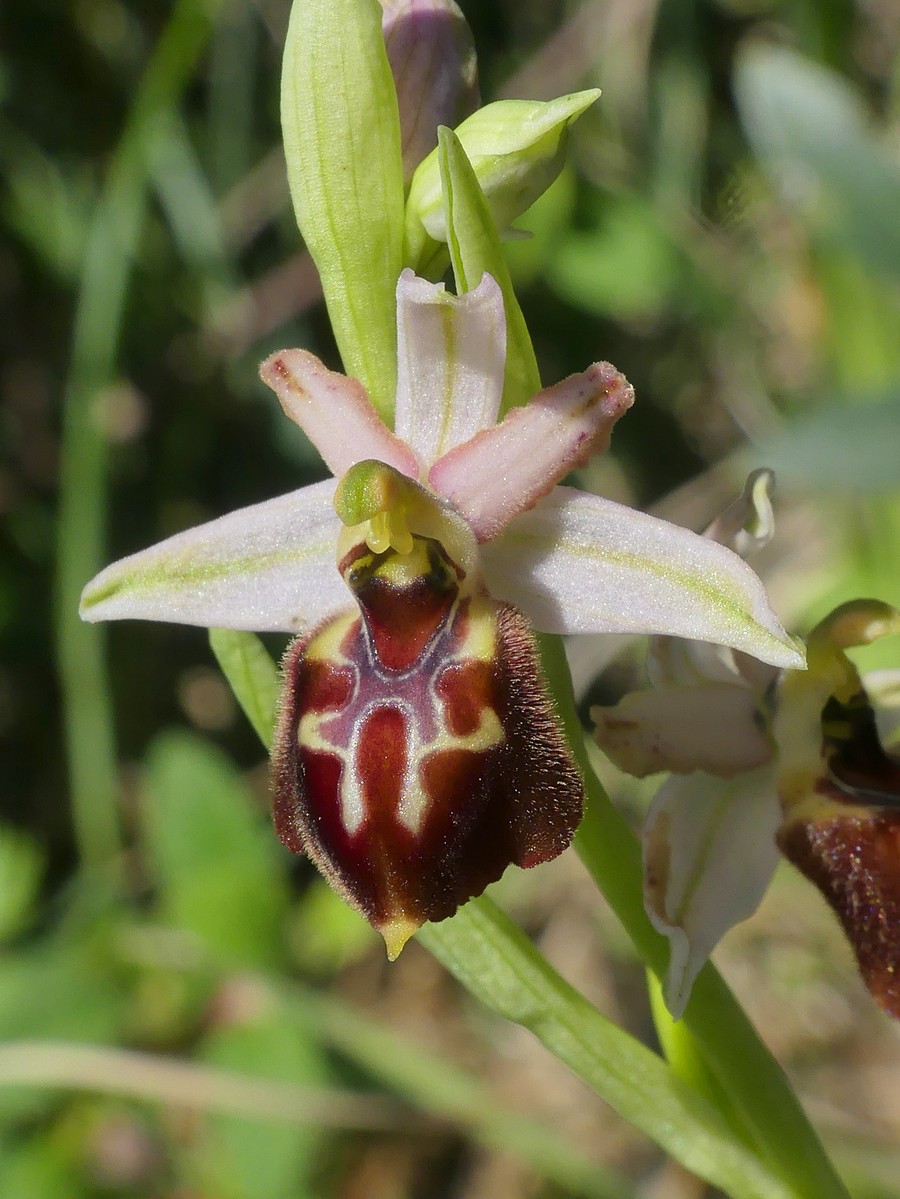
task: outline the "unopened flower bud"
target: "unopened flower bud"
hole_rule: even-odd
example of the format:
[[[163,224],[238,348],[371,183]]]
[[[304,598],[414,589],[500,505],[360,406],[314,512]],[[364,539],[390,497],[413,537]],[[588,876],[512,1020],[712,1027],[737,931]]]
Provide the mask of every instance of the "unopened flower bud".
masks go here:
[[[565,160],[568,127],[601,95],[597,88],[548,101],[503,100],[481,107],[454,130],[474,170],[499,232],[505,235],[516,220],[548,189],[560,172]],[[411,186],[407,208],[407,262],[417,264],[428,259],[430,244],[446,242],[447,236],[438,153],[435,149],[417,168]]]
[[[382,25],[388,59],[396,85],[400,115],[404,177],[408,182],[418,164],[436,147],[438,125],[455,126],[478,107],[479,101],[476,53],[471,31],[455,0],[381,0],[383,11]]]

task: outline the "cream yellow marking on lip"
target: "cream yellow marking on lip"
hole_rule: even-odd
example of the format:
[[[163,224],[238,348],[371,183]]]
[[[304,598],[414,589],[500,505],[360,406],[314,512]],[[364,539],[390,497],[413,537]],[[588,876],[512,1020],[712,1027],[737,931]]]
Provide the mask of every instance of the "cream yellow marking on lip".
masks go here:
[[[418,930],[420,924],[402,915],[391,920],[380,927],[379,931],[385,942],[388,960],[392,962],[396,960],[407,942]]]

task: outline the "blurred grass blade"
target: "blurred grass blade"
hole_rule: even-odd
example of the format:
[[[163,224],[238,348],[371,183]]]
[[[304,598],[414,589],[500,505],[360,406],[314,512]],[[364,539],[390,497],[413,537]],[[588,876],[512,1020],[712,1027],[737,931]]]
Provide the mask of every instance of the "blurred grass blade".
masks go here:
[[[900,170],[878,143],[868,127],[867,115],[858,95],[838,75],[782,47],[760,44],[747,46],[736,60],[735,87],[739,110],[749,136],[773,182],[787,202],[799,207],[814,225],[841,239],[879,273],[900,277]]]
[[[491,274],[502,289],[507,325],[507,348],[502,411],[525,402],[540,389],[540,376],[529,333],[514,290],[498,233],[474,171],[458,139],[451,129],[441,127],[438,132],[439,142],[438,151],[451,259],[458,293],[471,290],[478,285],[484,272]]]
[[[628,1199],[636,1193],[629,1183],[616,1172],[587,1159],[568,1139],[531,1118],[509,1110],[480,1083],[447,1061],[370,1020],[332,996],[322,996],[306,990],[291,989],[290,994],[300,1016],[354,1064],[417,1107],[460,1125],[480,1144],[513,1155],[556,1186],[587,1199]]]
[[[791,1193],[752,1152],[736,1140],[721,1115],[705,1099],[680,1081],[659,1057],[605,1017],[553,970],[521,931],[485,897],[468,902],[452,919],[422,928],[417,937],[477,997],[498,1014],[525,1026],[621,1115],[689,1169],[737,1199],[788,1199]]]
[[[276,1077],[262,1078],[243,1069],[226,1068],[124,1048],[77,1043],[52,1032],[48,1038],[21,1039],[0,1045],[0,1094],[14,1094],[13,1088],[74,1089],[162,1103],[173,1108],[220,1112],[290,1125],[307,1125],[382,1131],[395,1129],[406,1113],[395,1104],[380,1097],[299,1084]]]
[[[143,75],[91,223],[82,268],[63,411],[57,549],[56,632],[65,714],[65,729],[76,840],[83,863],[96,866],[107,864],[119,850],[118,787],[109,685],[104,657],[104,634],[101,628],[80,623],[77,604],[84,582],[98,572],[104,557],[108,445],[94,409],[98,395],[113,380],[129,279],[145,210],[150,148],[189,81],[209,33],[214,4],[206,0],[178,0]]]
[[[848,1199],[848,1194],[825,1153],[784,1072],[763,1043],[716,969],[708,962],[696,980],[684,1018],[711,1071],[738,1114],[739,1123],[750,1131],[764,1156],[798,1199]],[[614,808],[590,764],[571,689],[571,680],[559,638],[539,637],[545,668],[575,755],[585,779],[586,803],[584,818],[576,836],[576,848],[590,874],[627,931],[645,964],[664,980],[668,963],[667,942],[651,925],[643,907],[641,851],[637,840],[619,812]]]
[[[294,0],[286,41],[282,81],[282,122],[288,177],[298,226],[319,271],[330,319],[346,373],[361,380],[382,417],[391,425],[396,385],[396,317],[395,290],[402,266],[404,193],[399,119],[395,89],[383,41],[379,0]]]
[[[231,630],[211,629],[209,635],[211,648],[239,703],[263,744],[268,748],[271,744],[281,683],[278,669],[259,637],[252,633]]]

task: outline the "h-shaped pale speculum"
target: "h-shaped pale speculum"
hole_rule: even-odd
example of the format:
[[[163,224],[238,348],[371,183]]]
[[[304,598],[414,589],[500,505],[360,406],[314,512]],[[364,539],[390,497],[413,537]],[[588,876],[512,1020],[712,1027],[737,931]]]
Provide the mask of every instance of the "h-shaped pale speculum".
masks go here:
[[[338,566],[357,606],[331,619],[290,647],[284,661],[285,689],[274,757],[276,829],[291,850],[308,852],[331,883],[381,932],[392,960],[423,921],[443,919],[501,875],[510,862],[528,867],[556,856],[569,843],[581,814],[582,786],[541,677],[533,636],[523,615],[489,596],[479,575],[477,542],[465,521],[427,490],[382,462],[365,461],[351,468],[338,485],[334,506],[344,525],[338,544]]]

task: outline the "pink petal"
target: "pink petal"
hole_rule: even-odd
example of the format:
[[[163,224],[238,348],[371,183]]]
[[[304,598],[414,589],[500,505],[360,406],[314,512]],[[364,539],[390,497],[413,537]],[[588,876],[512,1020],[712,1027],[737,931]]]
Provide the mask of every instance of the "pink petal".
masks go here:
[[[274,390],[285,412],[308,436],[333,474],[339,478],[352,466],[365,459],[375,459],[385,463],[414,479],[418,477],[418,466],[411,449],[385,426],[372,406],[365,390],[359,381],[329,370],[312,353],[299,349],[288,349],[273,354],[260,365],[260,377]]]
[[[633,390],[622,375],[608,363],[599,363],[539,393],[525,406],[511,410],[500,424],[486,429],[443,456],[429,471],[429,484],[452,503],[469,522],[480,542],[494,539],[515,516],[532,507],[572,469],[585,463],[592,455],[607,448],[614,423],[633,404]]]

